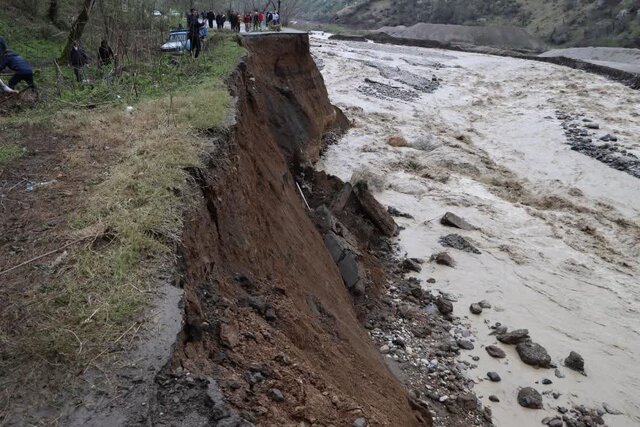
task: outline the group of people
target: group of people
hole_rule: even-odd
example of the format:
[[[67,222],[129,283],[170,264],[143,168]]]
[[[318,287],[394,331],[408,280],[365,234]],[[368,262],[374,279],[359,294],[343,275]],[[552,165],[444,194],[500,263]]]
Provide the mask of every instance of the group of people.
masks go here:
[[[82,47],[79,41],[74,41],[70,51],[68,60],[70,65],[73,69],[77,82],[81,83],[86,81],[85,68],[91,62],[91,58]],[[113,51],[106,40],[102,40],[99,48],[98,49],[98,62],[101,67],[110,65],[115,59],[115,55]]]
[[[250,12],[245,13],[243,20],[245,27],[245,32],[256,31],[262,31],[264,25],[267,29],[272,25],[278,25],[280,22],[280,14],[276,11],[273,12],[269,11],[265,13],[254,10],[253,14]]]
[[[249,10],[242,16],[234,11],[230,11],[226,14],[222,13],[215,13],[212,11],[197,13],[196,9],[191,9],[190,14],[187,15],[187,23],[190,33],[195,20],[198,22],[198,29],[207,23],[210,29],[214,29],[214,22],[218,30],[223,29],[226,22],[229,21],[232,31],[240,32],[242,23],[244,23],[246,32],[255,31],[260,31],[264,28],[268,28],[272,25],[279,25],[281,17],[278,11],[262,11],[255,10],[252,14]]]
[[[33,72],[31,65],[21,56],[9,49],[8,45],[4,38],[0,36],[0,72],[7,68],[14,73],[7,85],[0,79],[0,91],[10,94],[18,93],[15,89],[20,82],[25,82],[28,88],[35,88]],[[90,63],[91,59],[81,46],[80,41],[74,41],[69,53],[68,60],[69,64],[73,70],[77,82],[82,82],[86,81],[85,72],[86,66]],[[115,59],[115,55],[113,51],[106,40],[102,40],[100,47],[98,49],[98,61],[100,66],[109,66]]]

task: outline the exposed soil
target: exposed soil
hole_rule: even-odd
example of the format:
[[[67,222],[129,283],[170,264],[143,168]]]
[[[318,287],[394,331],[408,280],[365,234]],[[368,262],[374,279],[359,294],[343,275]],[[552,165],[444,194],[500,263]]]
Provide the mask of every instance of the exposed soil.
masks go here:
[[[208,171],[193,171],[203,187],[202,205],[186,226],[183,255],[185,300],[185,326],[165,377],[159,378],[158,407],[149,415],[155,425],[173,425],[179,420],[196,420],[188,425],[217,423],[269,425],[349,425],[362,416],[371,425],[431,425],[422,407],[413,411],[406,393],[385,366],[358,319],[358,313],[336,267],[307,213],[286,160],[295,165],[318,156],[323,135],[345,124],[342,114],[329,104],[323,81],[309,54],[307,35],[270,35],[265,37],[242,39],[250,53],[234,79],[237,102],[237,124],[229,136],[223,130],[217,134],[219,151]],[[185,396],[184,389],[201,397],[201,405],[167,405],[172,395],[179,401]],[[185,377],[194,377],[204,384],[196,390],[179,386]],[[210,410],[213,400],[230,410]],[[221,393],[211,397],[213,380]],[[262,55],[264,51],[279,53],[275,55]]]

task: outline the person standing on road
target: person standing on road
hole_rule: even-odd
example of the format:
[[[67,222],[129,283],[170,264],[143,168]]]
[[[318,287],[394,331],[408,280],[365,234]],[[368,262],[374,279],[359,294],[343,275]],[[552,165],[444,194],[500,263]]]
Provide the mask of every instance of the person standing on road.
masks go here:
[[[252,17],[253,31],[258,31],[259,19],[257,9],[256,11],[255,9]]]
[[[250,32],[251,28],[251,21],[252,19],[251,14],[250,12],[246,12],[243,18],[243,19],[245,26],[245,32]]]
[[[264,14],[263,12],[259,12],[258,16],[259,24],[259,28],[261,32],[263,28],[264,18]]]
[[[191,14],[188,19],[188,34],[190,45],[190,50],[196,59],[199,56],[201,49],[200,28],[204,26],[204,22],[199,22],[198,14],[196,9],[191,9]]]
[[[1,84],[3,91],[11,93],[20,81],[25,81],[30,88],[35,88],[32,69],[30,65],[26,60],[9,49],[3,37],[0,37],[0,72],[6,68],[8,68],[16,73],[9,79],[8,86],[3,83]]]
[[[90,58],[88,54],[84,51],[80,44],[78,40],[74,41],[71,49],[69,53],[69,63],[73,69],[76,79],[78,83],[82,83],[86,81],[85,69],[86,65],[90,63]]]

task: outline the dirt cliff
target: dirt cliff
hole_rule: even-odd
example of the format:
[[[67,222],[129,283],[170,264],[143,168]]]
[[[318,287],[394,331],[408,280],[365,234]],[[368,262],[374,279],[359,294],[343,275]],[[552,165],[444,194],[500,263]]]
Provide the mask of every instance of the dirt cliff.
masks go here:
[[[157,401],[150,415],[154,423],[169,423],[176,420],[199,420],[215,425],[294,425],[350,425],[360,417],[372,425],[414,426],[429,425],[412,411],[405,392],[385,366],[360,323],[350,295],[335,264],[307,212],[290,167],[318,157],[324,135],[347,125],[344,116],[329,103],[323,80],[310,55],[307,34],[277,34],[241,39],[249,54],[240,66],[232,83],[237,100],[236,123],[231,130],[212,130],[213,147],[208,169],[191,171],[202,190],[198,209],[190,215],[183,238],[181,286],[185,289],[185,324],[170,365],[158,377]],[[186,402],[176,406],[176,399]]]

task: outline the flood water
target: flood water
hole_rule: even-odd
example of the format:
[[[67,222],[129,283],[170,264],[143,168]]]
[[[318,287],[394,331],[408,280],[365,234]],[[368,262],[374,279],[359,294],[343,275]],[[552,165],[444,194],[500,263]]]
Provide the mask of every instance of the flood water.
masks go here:
[[[408,256],[426,259],[445,249],[437,242],[441,236],[456,232],[475,244],[481,255],[448,249],[457,263],[455,269],[426,262],[419,276],[427,289],[444,291],[456,297],[455,314],[468,318],[467,325],[475,334],[476,350],[462,352],[460,360],[479,356],[478,368],[467,371],[483,404],[491,407],[497,426],[538,426],[543,418],[557,414],[556,407],[582,404],[590,408],[602,408],[604,402],[623,413],[604,417],[608,426],[639,426],[640,418],[640,179],[571,149],[562,125],[574,126],[599,146],[601,136],[614,135],[616,150],[625,156],[640,155],[640,93],[596,75],[548,64],[477,54],[398,46],[328,40],[326,34],[312,34],[312,51],[322,72],[331,99],[355,123],[351,130],[326,152],[318,167],[347,181],[356,173],[369,179],[379,201],[411,215],[414,219],[396,218],[403,229],[397,241]],[[553,369],[534,369],[521,362],[513,346],[500,345],[507,353],[507,359],[491,359],[483,347],[497,342],[488,327],[497,321],[511,329],[528,328],[533,340],[545,347],[565,378],[556,378]],[[544,395],[544,411],[525,410],[516,403],[518,387],[533,386]],[[438,219],[449,210],[479,228],[470,232],[443,227]],[[568,370],[562,363],[571,350],[584,356],[587,376]],[[478,316],[469,313],[469,304],[487,299],[493,307]],[[387,142],[390,136],[404,136],[409,147],[391,147]],[[488,371],[497,371],[503,379],[498,384],[483,379]],[[489,402],[488,395],[498,395],[500,403]],[[587,129],[586,123],[598,124],[599,129]],[[426,284],[427,278],[436,278],[436,284]],[[553,380],[549,386],[540,382],[545,378]],[[566,113],[574,119],[561,120]],[[561,393],[556,400],[550,392]]]

